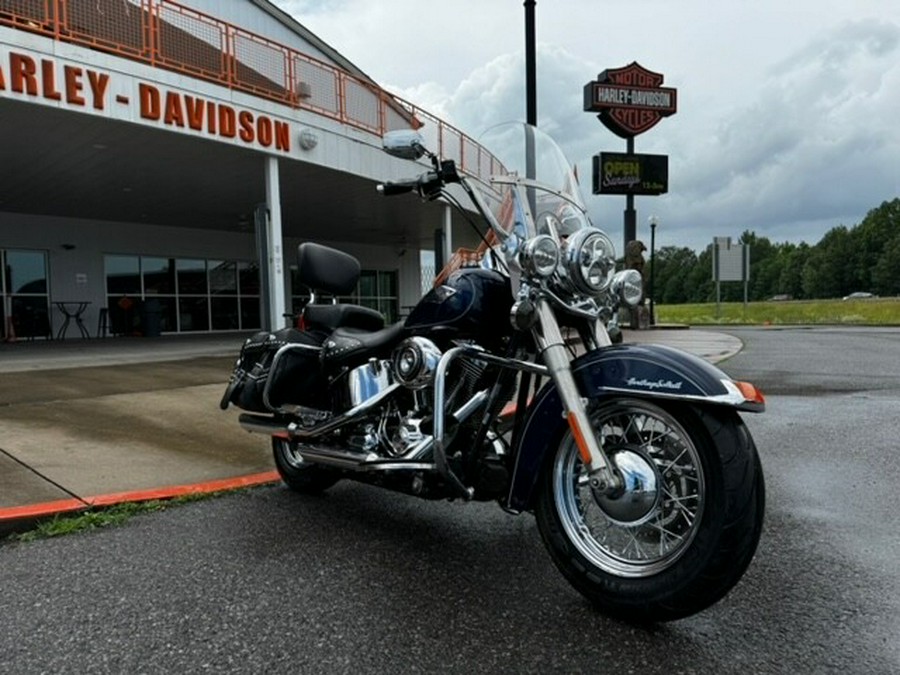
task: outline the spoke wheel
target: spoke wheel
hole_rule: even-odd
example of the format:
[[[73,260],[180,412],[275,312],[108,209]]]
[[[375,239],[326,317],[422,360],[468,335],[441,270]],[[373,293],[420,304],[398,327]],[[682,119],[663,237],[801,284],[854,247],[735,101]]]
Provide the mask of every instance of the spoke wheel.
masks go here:
[[[593,493],[574,441],[569,436],[556,456],[552,469],[554,502],[563,526],[574,546],[595,566],[612,574],[631,577],[649,576],[658,573],[675,562],[692,543],[704,509],[705,479],[698,451],[690,437],[675,418],[660,408],[636,402],[627,406],[611,406],[594,412],[591,416],[595,431],[604,449],[632,485],[616,498],[608,499]],[[640,484],[652,483],[652,488],[634,489],[635,474],[648,475]]]
[[[572,585],[600,609],[611,616],[642,623],[674,620],[699,612],[721,599],[740,579],[752,559],[761,534],[764,511],[764,481],[752,437],[735,411],[714,406],[699,408],[680,403],[624,398],[594,402],[588,410],[593,429],[606,453],[624,479],[624,490],[612,495],[593,490],[568,427],[561,425],[555,446],[549,450],[538,486],[535,512],[538,528],[554,563]]]

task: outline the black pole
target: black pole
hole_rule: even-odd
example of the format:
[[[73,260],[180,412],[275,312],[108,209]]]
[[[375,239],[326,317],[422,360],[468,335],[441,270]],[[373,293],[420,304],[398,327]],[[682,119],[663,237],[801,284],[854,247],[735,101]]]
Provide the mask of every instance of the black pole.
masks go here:
[[[536,0],[524,0],[525,14],[526,66],[526,123],[537,127],[536,64],[536,43],[535,12]]]
[[[634,206],[634,195],[629,193],[626,197],[626,208],[624,214],[624,239],[623,250],[627,250],[628,243],[637,238],[636,213]],[[629,156],[634,154],[634,137],[628,137],[626,145],[626,152]]]
[[[650,280],[650,325],[656,325],[655,316],[655,231],[657,223],[655,218],[650,220],[651,238],[651,257]]]

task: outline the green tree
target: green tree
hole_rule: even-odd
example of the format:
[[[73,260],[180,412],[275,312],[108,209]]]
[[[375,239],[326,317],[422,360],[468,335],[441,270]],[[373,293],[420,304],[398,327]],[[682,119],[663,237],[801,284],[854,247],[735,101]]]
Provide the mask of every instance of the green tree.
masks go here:
[[[656,301],[667,304],[678,304],[688,302],[690,297],[690,285],[688,281],[688,273],[697,265],[697,256],[690,248],[682,247],[666,246],[655,252],[655,262],[656,268],[654,275]]]

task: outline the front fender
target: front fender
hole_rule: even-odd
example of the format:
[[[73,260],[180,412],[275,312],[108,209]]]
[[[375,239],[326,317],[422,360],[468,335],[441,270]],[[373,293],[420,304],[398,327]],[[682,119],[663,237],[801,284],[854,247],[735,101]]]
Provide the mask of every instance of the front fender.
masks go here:
[[[585,354],[572,361],[573,376],[583,397],[589,399],[621,395],[658,400],[675,400],[725,406],[748,412],[762,412],[765,406],[761,396],[750,397],[723,371],[694,355],[662,345],[637,345],[629,344],[606,347]],[[520,511],[530,509],[535,486],[546,453],[567,426],[555,384],[550,380],[541,390],[530,404],[518,443],[513,449],[516,461],[508,502],[509,509]]]

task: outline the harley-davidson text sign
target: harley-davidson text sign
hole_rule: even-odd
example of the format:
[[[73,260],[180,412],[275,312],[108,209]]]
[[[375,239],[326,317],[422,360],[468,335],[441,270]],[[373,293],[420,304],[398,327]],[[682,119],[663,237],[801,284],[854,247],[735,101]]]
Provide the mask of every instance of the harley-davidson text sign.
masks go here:
[[[662,117],[674,114],[677,110],[677,89],[661,86],[664,75],[647,70],[634,61],[630,65],[617,69],[608,69],[599,74],[597,80],[587,83],[584,88],[584,111],[597,112],[600,120],[614,133],[625,139],[645,132],[659,122]]]

